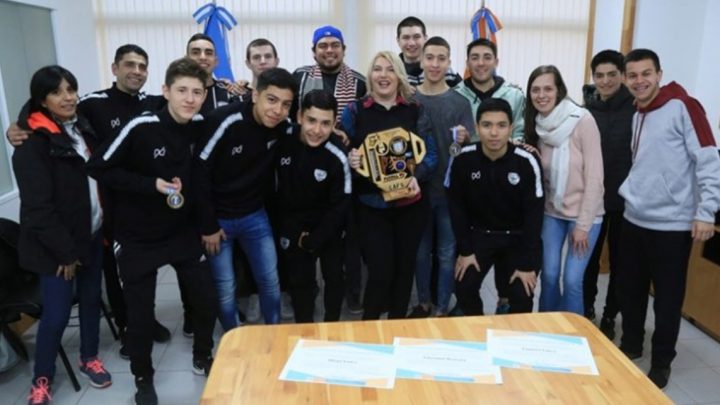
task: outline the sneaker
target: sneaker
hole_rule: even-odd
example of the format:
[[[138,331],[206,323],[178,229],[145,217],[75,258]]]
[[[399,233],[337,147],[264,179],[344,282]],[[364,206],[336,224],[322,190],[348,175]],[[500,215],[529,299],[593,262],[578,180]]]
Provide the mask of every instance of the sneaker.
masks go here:
[[[94,357],[84,362],[81,360],[79,367],[81,373],[90,380],[91,387],[100,388],[104,388],[109,386],[112,384],[112,380],[111,376],[104,367],[102,362],[98,357]]]
[[[586,310],[584,315],[586,318],[592,322],[594,322],[596,318],[595,308],[591,307],[590,308]]]
[[[346,301],[348,310],[351,314],[359,314],[363,313],[363,307],[359,295],[351,294],[346,297]]]
[[[184,318],[183,327],[183,335],[187,338],[193,338],[194,333],[193,330],[192,321],[189,315],[186,314]]]
[[[158,405],[158,399],[153,383],[152,377],[135,377],[135,383],[137,390],[135,394],[135,405]]]
[[[169,341],[171,337],[170,331],[156,320],[154,321],[153,338],[154,342],[163,343]]]
[[[253,294],[248,297],[247,313],[246,316],[247,322],[252,323],[258,323],[261,318],[261,314],[259,302],[259,298],[257,294]]]
[[[449,311],[448,316],[455,317],[464,316],[464,314],[460,307],[460,305],[455,305],[452,310]]]
[[[662,389],[666,387],[668,383],[669,378],[671,371],[671,367],[651,367],[648,373],[648,377],[658,388]]]
[[[289,294],[284,291],[281,295],[281,318],[287,320],[293,319],[294,315],[294,312],[291,301],[291,298]]]
[[[600,324],[600,329],[603,334],[610,340],[614,340],[615,336],[615,320],[607,317],[602,317]]]
[[[126,360],[130,360],[129,352],[126,345],[126,337],[125,333],[121,333],[120,338],[121,346],[119,350],[119,355],[122,359]]]
[[[193,359],[193,374],[200,375],[209,376],[210,370],[212,366],[213,362],[213,358],[210,356],[206,358],[197,358]]]
[[[620,350],[631,360],[635,360],[641,357],[642,357],[642,352],[636,352],[625,349],[621,347]]]
[[[32,385],[30,393],[28,397],[28,405],[44,405],[49,403],[52,398],[50,394],[51,388],[48,379],[45,377],[38,377]]]
[[[130,360],[129,352],[128,351],[127,346],[123,344],[120,348],[119,351],[119,355],[122,359],[126,360]]]
[[[407,318],[413,319],[414,318],[426,318],[430,316],[431,312],[430,308],[426,309],[424,309],[422,305],[417,305],[412,309],[411,313],[407,315]]]

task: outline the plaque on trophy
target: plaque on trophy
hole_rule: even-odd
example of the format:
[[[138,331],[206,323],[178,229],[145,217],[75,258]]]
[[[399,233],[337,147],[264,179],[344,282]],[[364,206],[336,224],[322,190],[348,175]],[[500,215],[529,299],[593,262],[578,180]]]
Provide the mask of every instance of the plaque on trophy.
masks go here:
[[[426,153],[424,140],[417,135],[402,128],[395,128],[369,134],[358,149],[361,156],[361,166],[356,170],[359,174],[370,179],[381,191],[385,201],[391,201],[411,196],[408,186],[410,179],[414,174],[416,166],[421,162]]]

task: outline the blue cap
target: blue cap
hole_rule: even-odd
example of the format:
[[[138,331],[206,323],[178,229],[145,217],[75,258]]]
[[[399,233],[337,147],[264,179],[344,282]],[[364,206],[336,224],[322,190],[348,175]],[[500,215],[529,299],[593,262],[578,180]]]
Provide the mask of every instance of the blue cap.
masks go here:
[[[329,25],[318,28],[314,31],[313,38],[313,46],[315,46],[320,39],[327,37],[333,37],[338,38],[344,46],[344,40],[341,31],[337,28]]]

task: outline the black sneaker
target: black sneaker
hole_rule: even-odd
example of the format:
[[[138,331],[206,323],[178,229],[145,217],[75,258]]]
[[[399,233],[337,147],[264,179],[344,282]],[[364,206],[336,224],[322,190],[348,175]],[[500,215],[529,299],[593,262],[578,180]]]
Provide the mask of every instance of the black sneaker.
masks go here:
[[[183,329],[183,335],[188,338],[192,338],[194,334],[193,328],[192,321],[188,315],[187,314],[184,318]]]
[[[128,351],[127,346],[123,344],[120,348],[119,351],[119,355],[122,359],[126,360],[130,360],[129,352]]]
[[[637,352],[628,350],[621,347],[620,349],[623,353],[627,357],[631,360],[635,360],[643,356],[641,351]]]
[[[163,343],[169,341],[171,337],[170,331],[156,320],[154,321],[153,338],[154,342]]]
[[[407,315],[407,318],[413,319],[414,318],[426,318],[430,316],[431,312],[429,308],[428,309],[424,309],[422,305],[417,305],[412,309],[411,313]]]
[[[594,322],[596,318],[596,316],[595,309],[592,307],[588,309],[585,312],[584,316],[589,320],[592,322]]]
[[[668,383],[669,378],[671,371],[671,367],[652,367],[648,373],[648,377],[658,388],[662,389],[666,387]]]
[[[129,352],[127,348],[126,341],[126,335],[125,330],[124,328],[120,334],[120,338],[121,346],[119,350],[119,355],[122,359],[126,360],[130,360]]]
[[[363,313],[363,307],[360,298],[359,294],[355,294],[349,293],[351,294],[346,295],[346,302],[348,311],[352,314],[359,314]]]
[[[136,405],[158,405],[158,399],[153,383],[152,377],[135,377],[135,383],[137,390],[135,394],[135,401]]]
[[[193,359],[193,374],[200,375],[209,376],[210,370],[212,366],[213,362],[213,358],[210,356],[206,358],[197,358]]]
[[[610,340],[614,340],[615,336],[615,320],[607,317],[602,317],[600,324],[600,329],[603,334]]]

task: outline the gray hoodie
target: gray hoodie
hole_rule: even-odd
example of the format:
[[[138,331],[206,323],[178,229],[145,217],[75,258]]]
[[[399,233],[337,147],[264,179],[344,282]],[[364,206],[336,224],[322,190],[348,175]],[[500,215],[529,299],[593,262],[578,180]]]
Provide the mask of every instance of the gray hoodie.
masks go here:
[[[688,96],[684,89],[674,82],[663,87],[649,106],[638,110],[633,119],[633,136],[632,140],[633,164],[628,176],[619,189],[619,193],[625,200],[625,218],[634,224],[648,229],[662,231],[687,231],[692,229],[692,222],[696,220],[714,223],[716,213],[720,207],[720,158],[713,136],[701,105],[698,101]]]

